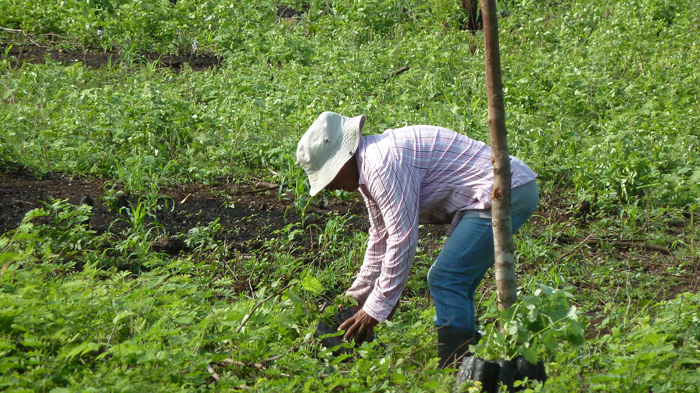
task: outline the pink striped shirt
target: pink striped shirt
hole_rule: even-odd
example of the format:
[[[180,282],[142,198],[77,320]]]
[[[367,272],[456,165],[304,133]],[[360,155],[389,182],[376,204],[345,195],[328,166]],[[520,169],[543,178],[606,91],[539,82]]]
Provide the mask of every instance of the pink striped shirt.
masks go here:
[[[362,136],[356,156],[360,173],[359,188],[368,209],[370,222],[369,239],[362,267],[347,295],[364,304],[363,310],[380,323],[386,319],[397,302],[406,283],[417,245],[419,224],[451,224],[447,236],[452,232],[467,210],[490,209],[493,178],[490,147],[484,143],[441,127],[418,125],[385,131],[382,135]],[[536,174],[518,158],[511,157],[512,187],[517,187],[536,179]]]

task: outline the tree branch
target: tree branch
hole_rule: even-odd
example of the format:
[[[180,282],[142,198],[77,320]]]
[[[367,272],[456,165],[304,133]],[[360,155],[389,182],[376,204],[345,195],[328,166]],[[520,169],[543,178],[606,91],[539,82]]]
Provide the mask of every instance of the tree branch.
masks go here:
[[[250,368],[255,368],[261,371],[263,371],[267,369],[263,363],[267,362],[281,358],[280,356],[276,356],[259,363],[252,362],[250,363],[246,363],[238,360],[230,359],[224,359],[218,362],[227,365],[231,365]],[[285,373],[281,373],[278,375],[285,377],[291,377],[291,375]]]
[[[646,251],[655,251],[667,254],[671,254],[671,250],[667,247],[652,245],[645,243],[614,240],[596,239],[590,239],[563,237],[557,237],[556,240],[563,243],[579,243],[596,245],[609,244],[616,247],[626,247],[639,248]]]
[[[387,74],[386,77],[389,78],[393,77],[397,75],[407,71],[410,69],[408,65],[405,65],[397,70]]]
[[[592,34],[597,25],[598,21],[597,18],[594,22],[593,26],[591,28],[585,41],[584,42],[584,46],[586,45]]]
[[[17,29],[12,29],[1,27],[0,26],[0,31],[2,31],[15,34],[22,34],[25,36],[29,35],[23,30]]]
[[[209,363],[206,368],[209,373],[211,374],[212,378],[218,382],[219,380],[220,382],[220,377],[219,375]]]

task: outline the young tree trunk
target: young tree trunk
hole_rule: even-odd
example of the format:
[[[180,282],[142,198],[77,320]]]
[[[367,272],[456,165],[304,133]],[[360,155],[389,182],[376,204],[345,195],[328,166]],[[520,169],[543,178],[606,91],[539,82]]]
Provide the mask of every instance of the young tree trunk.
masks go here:
[[[466,26],[468,30],[473,31],[478,29],[477,22],[477,16],[479,4],[479,0],[461,0],[461,4],[462,8],[466,10],[468,14],[468,18],[466,22]]]
[[[484,26],[485,57],[486,69],[486,87],[488,102],[488,117],[494,176],[494,182],[492,198],[492,222],[494,234],[495,260],[495,267],[499,309],[507,308],[513,305],[517,298],[517,287],[514,262],[514,247],[512,235],[511,214],[511,177],[510,158],[507,143],[507,133],[505,123],[505,117],[498,34],[497,9],[495,0],[481,0],[481,8]]]

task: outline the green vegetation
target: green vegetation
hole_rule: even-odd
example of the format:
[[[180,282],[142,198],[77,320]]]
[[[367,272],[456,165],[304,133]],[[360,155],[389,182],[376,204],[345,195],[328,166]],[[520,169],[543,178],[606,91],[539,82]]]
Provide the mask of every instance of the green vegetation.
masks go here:
[[[0,171],[19,163],[38,174],[57,171],[106,178],[121,184],[141,201],[123,210],[129,228],[117,235],[89,230],[90,208],[55,201],[31,211],[20,228],[0,236],[0,388],[9,391],[158,391],[179,390],[332,391],[451,391],[455,378],[436,368],[435,334],[425,275],[440,246],[432,236],[421,240],[412,274],[394,321],[380,325],[377,342],[360,347],[351,363],[335,358],[312,337],[323,299],[338,301],[359,267],[366,235],[346,229],[347,217],[339,216],[316,226],[290,222],[248,255],[234,250],[216,236],[225,229],[215,222],[178,235],[190,250],[175,257],[153,251],[151,243],[162,234],[154,213],[168,201],[158,197],[161,187],[189,182],[244,182],[253,175],[293,187],[282,191],[304,221],[309,214],[304,172],[293,164],[296,141],[322,110],[368,115],[366,133],[417,123],[441,125],[484,141],[488,140],[482,34],[459,30],[464,16],[457,1],[367,0],[267,2],[263,1],[73,0],[6,0],[0,3],[0,28],[0,47]],[[523,310],[537,310],[536,290],[556,288],[572,321],[551,327],[555,333],[537,335],[533,323],[550,323],[524,312],[512,319],[512,336],[500,340],[534,349],[547,366],[550,379],[536,391],[699,392],[700,296],[697,292],[700,257],[700,99],[700,5],[693,0],[548,1],[502,1],[499,24],[510,151],[539,173],[543,209],[516,237]],[[32,43],[66,51],[115,52],[122,58],[98,69],[53,63],[16,67],[9,48]],[[174,73],[142,58],[146,52],[186,55],[214,54],[225,60],[221,68]],[[493,321],[495,291],[487,277],[479,304],[482,322]],[[614,247],[615,238],[671,247],[671,255]],[[586,223],[572,217],[575,204],[586,199],[595,206]],[[555,242],[561,236],[605,239],[600,247]],[[586,341],[560,330],[586,327]],[[404,65],[411,70],[391,78],[386,75]],[[211,363],[221,378],[216,382],[206,369]],[[117,205],[114,191],[106,202]],[[352,198],[327,194],[320,198]]]

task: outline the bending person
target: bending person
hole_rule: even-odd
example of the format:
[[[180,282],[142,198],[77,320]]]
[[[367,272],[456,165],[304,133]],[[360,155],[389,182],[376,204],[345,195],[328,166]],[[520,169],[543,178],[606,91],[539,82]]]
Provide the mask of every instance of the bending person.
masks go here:
[[[438,330],[438,353],[441,367],[457,366],[475,338],[475,316],[474,293],[494,259],[494,249],[490,207],[493,182],[493,169],[490,146],[442,127],[419,125],[387,130],[381,135],[360,136],[366,120],[365,115],[350,118],[331,112],[323,112],[299,141],[296,158],[308,174],[312,197],[322,189],[360,192],[366,204],[370,221],[369,240],[361,269],[347,294],[358,302],[358,312],[339,327],[346,330],[345,339],[352,338],[358,343],[369,339],[376,325],[391,316],[406,283],[417,246],[419,224],[450,224],[444,246],[430,270],[427,277],[436,311],[434,323]],[[536,209],[538,197],[535,173],[519,159],[511,157],[512,183],[511,205],[513,233],[525,223]]]

